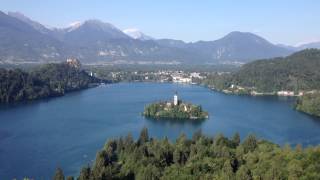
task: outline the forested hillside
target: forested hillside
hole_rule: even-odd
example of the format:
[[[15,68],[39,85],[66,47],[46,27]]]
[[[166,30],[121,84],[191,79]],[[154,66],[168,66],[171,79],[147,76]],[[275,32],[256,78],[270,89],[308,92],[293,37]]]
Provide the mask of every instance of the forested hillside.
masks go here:
[[[237,71],[233,73],[221,74],[209,74],[206,79],[203,80],[203,84],[219,90],[229,89],[231,85],[240,86],[249,92],[253,90],[264,93],[269,92],[275,92],[283,90],[296,91],[307,91],[320,89],[320,50],[316,49],[308,49],[293,54],[284,58],[278,58],[263,60],[258,60],[244,65]]]
[[[307,94],[299,98],[298,99],[296,105],[296,109],[300,111],[302,111],[309,114],[320,117],[320,92],[312,94]]]
[[[254,87],[263,92],[269,92],[283,90],[290,90],[294,91],[301,90],[307,90],[320,89],[320,50],[316,49],[308,49],[293,54],[284,58],[277,58],[270,60],[261,60],[250,63],[243,66],[239,71],[234,74],[233,79],[233,83],[246,87]]]
[[[320,116],[320,94],[318,93],[320,89],[320,49],[307,49],[293,54],[284,58],[277,58],[266,60],[258,60],[247,64],[242,67],[236,72],[229,74],[211,74],[206,77],[201,83],[218,90],[238,94],[251,94],[254,92],[258,92],[262,94],[276,95],[278,91],[294,91],[296,95],[300,92],[305,95],[297,99],[296,109],[312,115]]]
[[[141,180],[158,179],[168,180],[185,179],[235,179],[242,180],[259,179],[263,180],[278,179],[320,179],[320,167],[318,162],[320,161],[320,147],[313,147],[302,149],[300,145],[292,149],[289,145],[282,148],[275,144],[262,140],[257,139],[254,135],[250,135],[240,143],[240,135],[236,134],[230,139],[220,135],[213,138],[205,136],[198,132],[194,134],[192,139],[188,139],[185,135],[181,135],[173,144],[167,139],[153,139],[149,137],[147,129],[142,129],[140,137],[136,142],[130,135],[124,138],[109,140],[102,150],[97,153],[95,163],[91,166],[84,167],[80,172],[79,180],[88,180],[94,179],[98,180],[115,179],[137,179]],[[56,180],[62,180],[64,177],[62,169],[58,169],[54,178]],[[67,178],[72,180],[72,177]]]
[[[26,72],[19,69],[0,69],[0,103],[7,103],[19,101],[32,100],[47,97],[56,96],[60,96],[67,92],[71,91],[85,88],[89,87],[90,83],[94,83],[99,81],[97,79],[90,76],[84,71],[65,63],[59,64],[49,64],[43,65],[29,72]]]

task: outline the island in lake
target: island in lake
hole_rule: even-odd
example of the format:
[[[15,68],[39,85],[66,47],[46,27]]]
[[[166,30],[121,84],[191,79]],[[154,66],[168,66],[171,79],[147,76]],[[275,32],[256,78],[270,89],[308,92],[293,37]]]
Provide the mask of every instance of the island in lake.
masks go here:
[[[207,119],[208,117],[208,113],[204,111],[200,105],[192,105],[194,104],[184,102],[178,99],[178,95],[176,92],[173,99],[173,101],[166,101],[154,103],[150,104],[145,107],[143,115],[146,117],[150,118],[159,119],[181,119],[200,120]]]

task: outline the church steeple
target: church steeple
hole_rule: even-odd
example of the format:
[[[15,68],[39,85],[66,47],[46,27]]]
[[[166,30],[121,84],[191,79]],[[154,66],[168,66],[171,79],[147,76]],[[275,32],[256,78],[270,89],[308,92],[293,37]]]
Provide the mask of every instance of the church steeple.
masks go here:
[[[174,101],[173,102],[175,106],[178,105],[178,95],[177,90],[174,95]]]

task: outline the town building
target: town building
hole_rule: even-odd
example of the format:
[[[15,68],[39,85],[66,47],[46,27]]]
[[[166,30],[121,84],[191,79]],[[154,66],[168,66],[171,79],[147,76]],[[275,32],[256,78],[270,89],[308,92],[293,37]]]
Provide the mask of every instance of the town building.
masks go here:
[[[294,96],[294,91],[278,91],[277,94],[279,96]]]
[[[67,62],[68,65],[77,69],[80,69],[81,68],[81,64],[79,60],[75,58],[68,58],[66,62]]]

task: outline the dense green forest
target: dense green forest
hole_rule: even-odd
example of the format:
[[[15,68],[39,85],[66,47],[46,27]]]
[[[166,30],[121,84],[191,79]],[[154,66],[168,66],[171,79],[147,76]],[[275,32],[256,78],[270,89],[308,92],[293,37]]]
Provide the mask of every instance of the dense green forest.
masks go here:
[[[202,107],[197,105],[193,105],[189,103],[183,103],[181,102],[177,105],[173,105],[173,103],[167,102],[158,102],[160,103],[155,103],[148,105],[145,107],[143,115],[150,118],[161,119],[194,119],[192,120],[198,119],[202,120],[207,118],[208,117],[208,113],[202,110]]]
[[[320,73],[319,69],[320,65],[320,50],[316,49],[307,49],[283,58],[278,58],[263,60],[254,61],[254,62],[243,65],[239,70],[231,74],[222,74],[224,75],[213,74],[206,79],[203,83],[205,84],[214,86],[218,89],[226,89],[232,84],[238,85],[244,87],[253,88],[260,92],[273,92],[283,90],[299,91],[300,90],[309,90],[320,89]]]
[[[265,92],[269,92],[283,90],[293,90],[291,91],[320,89],[320,73],[319,69],[320,65],[320,50],[314,49],[308,49],[293,54],[287,57],[283,58],[277,58],[270,60],[262,60],[247,64],[242,67],[235,75],[233,79],[235,83],[248,87],[255,87],[259,90]]]
[[[61,63],[59,64],[48,64],[40,66],[29,71],[24,71],[20,69],[0,69],[0,103],[8,103],[20,101],[32,100],[47,97],[60,96],[67,92],[81,89],[89,87],[91,83],[95,83],[99,80],[90,76],[84,71],[78,68],[73,66],[66,63]]]
[[[311,94],[307,94],[303,96],[298,98],[296,105],[296,109],[300,111],[302,111],[311,115],[312,115],[320,117],[320,94],[318,91],[317,93]]]
[[[87,166],[82,169],[78,178],[80,180],[134,179],[144,180],[157,179],[169,180],[188,179],[205,179],[246,180],[255,179],[259,180],[282,179],[292,179],[313,180],[320,179],[320,147],[309,147],[304,149],[299,145],[292,149],[288,144],[282,147],[267,141],[258,139],[253,135],[250,135],[240,142],[240,136],[236,133],[233,137],[229,139],[221,135],[210,137],[202,135],[201,131],[196,132],[190,140],[184,134],[177,138],[175,142],[170,142],[167,138],[161,139],[154,139],[149,137],[148,131],[145,127],[141,132],[140,136],[135,142],[131,135],[108,141],[101,151],[97,153],[95,163],[91,166]],[[65,177],[62,170],[58,169],[53,180],[63,180]],[[66,179],[71,179],[74,177],[69,177]]]
[[[217,90],[221,91],[225,89],[229,88],[232,83],[233,78],[232,80],[233,75],[231,74],[226,74],[210,73],[212,74],[208,74],[206,78],[200,81],[200,84],[211,87]]]
[[[295,91],[297,95],[299,91],[311,92],[320,90],[320,49],[307,49],[283,58],[277,58],[266,60],[259,60],[246,64],[237,71],[229,74],[221,74],[215,73],[208,75],[206,79],[202,80],[202,84],[213,88],[220,91],[227,90],[235,94],[249,94],[253,91],[268,93],[275,95],[277,91],[286,90]],[[299,97],[296,105],[296,109],[312,115],[320,116],[320,93],[305,93],[304,97]],[[236,88],[232,89],[231,86],[235,84]],[[242,89],[238,89],[239,85]]]

